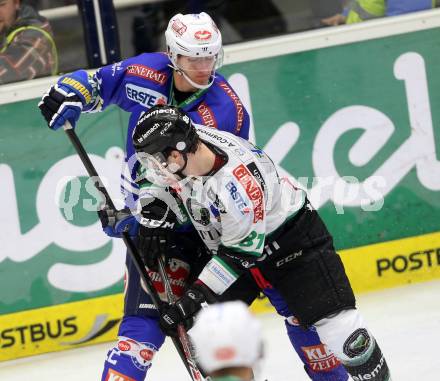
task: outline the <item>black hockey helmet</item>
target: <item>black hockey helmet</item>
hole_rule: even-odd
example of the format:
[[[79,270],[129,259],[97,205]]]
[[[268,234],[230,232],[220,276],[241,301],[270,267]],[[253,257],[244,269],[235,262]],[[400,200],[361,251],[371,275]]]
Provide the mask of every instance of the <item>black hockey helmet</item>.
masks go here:
[[[189,116],[183,111],[176,106],[164,105],[156,105],[140,117],[137,123],[132,136],[134,148],[138,152],[146,153],[153,156],[159,153],[163,154],[166,158],[168,152],[172,150],[177,150],[184,154],[192,151],[198,140],[198,136]]]

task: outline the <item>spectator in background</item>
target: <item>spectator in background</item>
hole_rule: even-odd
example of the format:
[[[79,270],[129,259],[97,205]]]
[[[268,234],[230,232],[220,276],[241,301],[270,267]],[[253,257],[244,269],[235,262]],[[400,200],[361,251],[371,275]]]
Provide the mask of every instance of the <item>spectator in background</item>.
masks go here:
[[[221,29],[225,21],[230,24],[238,36],[230,36],[227,32],[223,39],[224,43],[231,43],[283,34],[287,32],[287,26],[282,14],[272,0],[242,0],[238,1],[212,0],[174,0],[170,1],[145,4],[141,9],[141,13],[135,16],[133,23],[133,44],[135,48],[135,54],[158,51],[160,47],[160,40],[171,16],[177,12],[182,13],[194,13],[206,12],[211,15],[214,21]]]
[[[435,8],[436,4],[436,0],[352,0],[347,2],[347,4],[342,14],[337,14],[331,17],[323,19],[322,22],[324,25],[331,26],[356,23],[385,16],[393,16],[424,10]]]
[[[312,13],[311,23],[313,28],[321,28],[323,25],[321,20],[329,17],[337,14],[341,14],[345,5],[346,5],[347,1],[343,0],[309,0],[309,2]]]
[[[248,310],[246,305],[240,301],[234,301],[225,303],[213,304],[202,310],[197,317],[196,324],[189,332],[196,350],[199,365],[213,381],[253,381],[254,368],[262,357],[263,353],[263,346],[260,322]]]
[[[57,64],[58,60],[56,47],[50,26],[47,20],[38,14],[35,9],[27,5],[21,4],[20,0],[0,0],[0,85],[11,82],[32,79],[40,76],[55,75],[58,69]]]

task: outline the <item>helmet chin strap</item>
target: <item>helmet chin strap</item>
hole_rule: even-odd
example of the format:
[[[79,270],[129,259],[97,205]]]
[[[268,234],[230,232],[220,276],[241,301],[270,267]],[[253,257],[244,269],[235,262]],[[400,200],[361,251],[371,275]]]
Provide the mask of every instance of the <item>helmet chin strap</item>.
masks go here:
[[[202,85],[198,84],[189,78],[187,74],[182,70],[178,70],[188,82],[194,87],[200,89],[206,89],[210,87],[213,83],[215,78],[215,75],[211,75],[210,80],[207,85]]]
[[[214,74],[211,75],[210,80],[207,85],[202,85],[197,83],[190,79],[188,75],[186,74],[184,70],[179,67],[178,67],[176,63],[172,61],[172,65],[168,65],[170,66],[178,73],[183,76],[188,83],[192,86],[198,89],[206,89],[210,87],[213,83],[215,78]]]

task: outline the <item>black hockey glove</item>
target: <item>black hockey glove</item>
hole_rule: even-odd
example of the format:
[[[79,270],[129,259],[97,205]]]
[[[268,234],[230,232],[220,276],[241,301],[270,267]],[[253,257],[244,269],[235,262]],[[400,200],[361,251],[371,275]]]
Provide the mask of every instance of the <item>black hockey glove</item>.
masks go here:
[[[164,256],[166,261],[170,249],[173,245],[173,230],[177,220],[176,216],[164,202],[156,198],[154,201],[143,207],[142,211],[141,224],[138,237],[138,246],[145,265],[151,270],[157,270],[157,257]]]
[[[162,330],[168,336],[177,336],[177,326],[182,323],[187,331],[192,327],[194,321],[194,317],[198,311],[202,308],[203,304],[216,302],[217,300],[214,294],[207,286],[202,283],[195,283],[190,287],[176,303],[172,305],[164,306],[160,314],[160,318],[159,323]]]
[[[139,228],[139,224],[135,217],[131,213],[130,208],[125,208],[121,210],[117,211],[110,208],[106,205],[105,207],[97,211],[99,218],[101,222],[103,231],[109,236],[115,238],[122,238],[122,233],[126,232],[132,237],[136,236]]]

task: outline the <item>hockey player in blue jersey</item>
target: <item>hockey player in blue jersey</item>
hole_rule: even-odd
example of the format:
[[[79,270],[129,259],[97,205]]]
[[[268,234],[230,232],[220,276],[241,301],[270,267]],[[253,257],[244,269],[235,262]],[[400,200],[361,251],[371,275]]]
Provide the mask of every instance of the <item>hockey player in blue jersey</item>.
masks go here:
[[[247,139],[249,134],[249,116],[241,101],[224,77],[216,71],[222,64],[222,47],[221,34],[212,20],[206,13],[192,15],[176,15],[170,21],[166,31],[167,53],[146,53],[99,69],[91,76],[83,69],[63,76],[43,97],[39,106],[50,128],[56,130],[69,121],[74,127],[81,114],[102,111],[113,104],[130,113],[126,145],[126,169],[121,176],[121,188],[129,204],[139,197],[139,189],[135,181],[138,164],[135,157],[132,142],[132,131],[141,114],[157,104],[174,104],[185,110],[194,122],[229,132]],[[157,314],[147,293],[139,285],[141,280],[129,256],[126,263],[126,287],[124,305],[124,316],[119,328],[117,345],[109,351],[101,380],[107,380],[119,376],[129,380],[144,380],[154,355],[163,343],[165,337],[157,324]],[[140,227],[128,213],[119,213],[117,219],[110,223],[108,211],[101,213],[104,231],[112,237],[117,237],[128,227],[144,257],[153,279],[157,278],[151,253],[165,251],[170,259],[167,270],[176,294],[181,295],[192,265],[197,262],[195,257],[206,255],[197,234],[192,230],[184,232],[184,227],[173,229]],[[321,343],[319,337],[313,327],[305,329],[296,324],[295,318],[286,310],[285,316],[288,335],[312,380],[317,381],[347,381],[348,375],[335,357]],[[161,203],[151,203],[149,220],[153,221],[161,216]],[[278,310],[284,309],[276,297],[268,294],[271,301]],[[325,355],[325,362],[313,356],[315,348]],[[255,284],[255,296],[245,299],[249,303],[258,295],[260,288]],[[160,295],[163,286],[157,281],[156,286]],[[230,299],[242,297],[238,295],[231,295]],[[191,268],[193,274],[197,269]]]

